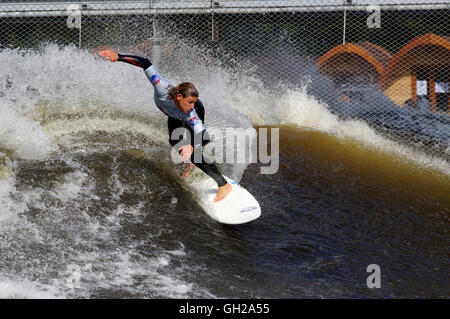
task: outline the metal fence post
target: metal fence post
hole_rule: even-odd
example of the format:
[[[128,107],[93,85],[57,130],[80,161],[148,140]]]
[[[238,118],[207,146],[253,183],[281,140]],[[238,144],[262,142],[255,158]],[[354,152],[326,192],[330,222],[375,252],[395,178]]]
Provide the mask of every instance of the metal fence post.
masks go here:
[[[83,6],[81,6],[80,11],[80,19],[79,36],[79,49],[81,49],[82,37],[82,18]]]
[[[346,22],[347,14],[347,10],[348,9],[344,8],[344,17],[343,32],[343,44],[345,44],[346,40]]]

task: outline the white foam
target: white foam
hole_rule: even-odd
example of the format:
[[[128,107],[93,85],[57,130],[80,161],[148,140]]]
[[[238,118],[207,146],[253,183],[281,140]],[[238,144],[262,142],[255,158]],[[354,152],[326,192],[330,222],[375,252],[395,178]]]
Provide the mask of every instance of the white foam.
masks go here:
[[[28,280],[22,279],[19,281],[13,281],[5,279],[0,278],[0,299],[54,299],[61,298],[60,292],[52,286],[41,286],[32,282]]]
[[[0,230],[2,225],[6,223],[11,217],[12,214],[14,214],[14,210],[12,209],[14,202],[10,197],[10,193],[13,187],[13,180],[10,178],[0,178]]]
[[[119,119],[87,118],[80,119],[70,119],[72,120],[62,119],[53,121],[45,125],[44,127],[48,134],[60,143],[67,146],[74,146],[75,141],[73,137],[74,134],[81,133],[91,134],[97,131],[101,131],[109,133],[117,132],[121,132],[124,134],[139,134],[157,143],[166,143],[167,137],[165,131],[164,133],[158,128],[152,125],[141,123],[135,120]],[[86,147],[85,140],[82,140],[78,148]],[[131,148],[133,145],[129,145]]]
[[[64,202],[68,202],[77,199],[83,191],[82,188],[84,182],[87,178],[88,174],[80,171],[75,171],[64,175],[62,183],[57,185],[52,192],[54,196],[58,198]]]
[[[24,113],[30,112],[36,107],[36,102],[41,101],[46,105],[48,111],[55,113],[72,111],[83,112],[102,109],[114,110],[152,111],[149,106],[152,105],[152,91],[151,84],[145,79],[145,75],[137,68],[133,69],[123,63],[112,63],[92,54],[85,50],[80,50],[73,46],[60,47],[54,44],[48,44],[39,52],[29,50],[20,52],[13,50],[4,50],[0,52],[0,58],[4,63],[1,71],[8,76],[8,81],[13,84],[5,93],[7,97],[16,99]]]
[[[53,44],[44,47],[41,52],[32,51],[4,50],[0,51],[0,61],[2,61],[2,72],[0,76],[0,84],[7,83],[5,87],[0,86],[0,149],[12,150],[17,157],[27,159],[43,159],[50,153],[57,150],[51,138],[57,135],[84,130],[95,130],[95,122],[83,123],[83,120],[69,120],[64,122],[57,128],[58,123],[50,124],[55,131],[44,130],[41,123],[47,123],[53,114],[73,114],[77,117],[81,117],[88,112],[117,112],[151,114],[157,127],[163,114],[154,107],[153,96],[153,88],[139,68],[131,68],[123,63],[111,63],[87,52],[71,46],[61,48]],[[138,133],[146,129],[136,121],[132,124],[112,120],[98,129],[105,130],[107,126],[113,127],[120,123],[128,125],[128,129],[135,127]],[[165,131],[162,125],[158,129]],[[153,131],[152,137],[157,138]],[[68,125],[65,130],[63,125]]]
[[[56,149],[50,137],[42,128],[39,123],[28,120],[9,107],[4,105],[0,105],[0,147],[12,150],[17,157],[25,159],[37,160],[44,159],[48,154]]]
[[[14,199],[14,195],[18,192],[15,185],[16,181],[16,177],[12,174],[4,178],[0,178],[0,231],[9,231],[9,229],[13,228],[17,225],[25,221],[19,216],[28,209],[26,201],[23,201]]]
[[[197,289],[192,283],[186,282],[178,277],[180,270],[174,269],[172,264],[174,258],[185,258],[184,246],[175,251],[165,251],[153,246],[153,249],[157,256],[153,257],[144,256],[137,252],[135,246],[108,252],[96,251],[84,254],[78,257],[79,265],[77,268],[81,270],[85,268],[89,264],[89,269],[80,273],[83,277],[83,281],[77,294],[83,293],[88,294],[90,289],[94,287],[100,287],[107,289],[126,291],[132,294],[137,294],[149,296],[157,296],[165,298],[186,298],[192,295],[197,296],[209,297],[214,296],[206,290],[202,289]],[[188,266],[184,265],[182,271],[189,271]],[[101,259],[101,263],[97,262]]]

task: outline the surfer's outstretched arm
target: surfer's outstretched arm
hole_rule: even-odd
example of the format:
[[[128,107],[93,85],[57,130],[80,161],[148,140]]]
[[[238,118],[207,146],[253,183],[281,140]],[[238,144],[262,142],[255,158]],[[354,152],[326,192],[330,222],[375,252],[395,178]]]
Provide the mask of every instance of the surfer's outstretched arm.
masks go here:
[[[118,53],[112,50],[99,51],[99,55],[107,58],[111,61],[114,62],[118,61],[123,62],[142,68],[153,85],[155,89],[155,98],[157,97],[161,99],[167,99],[169,89],[173,86],[168,80],[162,78],[155,66],[146,58],[138,56],[132,55],[126,55]],[[160,81],[163,80],[163,83]]]
[[[159,72],[153,64],[147,58],[131,55],[126,55],[120,54],[112,50],[99,51],[99,55],[105,57],[111,61],[114,62],[118,61],[123,62],[142,68],[152,84],[154,88],[154,98],[156,106],[165,114],[171,117],[181,120],[190,124],[196,134],[206,129],[203,123],[199,118],[194,108],[190,112],[185,112],[176,106],[173,100],[169,98],[169,91],[175,86],[169,81],[161,76]]]
[[[144,70],[151,66],[152,64],[149,60],[143,57],[136,56],[132,55],[126,55],[118,54],[118,61],[124,62],[143,68]]]
[[[123,55],[116,52],[112,50],[103,50],[99,52],[99,55],[105,57],[109,60],[113,62],[119,61],[124,62],[143,68],[144,70],[152,65],[152,63],[147,59],[142,57],[131,55]]]
[[[146,58],[132,55],[128,55],[118,54],[118,58],[117,61],[123,62],[142,68],[155,89],[155,98],[163,102],[167,100],[170,89],[173,85],[171,82],[161,76],[159,72],[153,64]],[[172,111],[170,115],[168,111],[157,104],[158,107],[165,113],[173,117],[183,120],[187,116],[184,114],[176,114],[182,112],[181,110],[176,110],[177,112]]]

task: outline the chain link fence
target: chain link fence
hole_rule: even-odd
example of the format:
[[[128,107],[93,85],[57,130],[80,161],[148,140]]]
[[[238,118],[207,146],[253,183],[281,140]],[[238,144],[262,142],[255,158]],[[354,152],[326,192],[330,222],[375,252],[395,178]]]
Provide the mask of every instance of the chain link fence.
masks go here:
[[[342,119],[356,119],[365,122],[381,134],[433,156],[450,161],[449,83],[450,77],[450,5],[449,1],[413,0],[282,0],[278,1],[250,0],[188,0],[180,1],[156,0],[142,1],[120,0],[79,1],[3,0],[0,4],[0,47],[5,48],[38,48],[47,43],[71,45],[94,52],[106,47],[147,56],[157,65],[183,68],[181,61],[186,53],[201,59],[203,63],[215,63],[235,72],[247,70],[262,82],[265,90],[277,92],[282,88],[306,87],[307,94],[326,104],[329,111]]]

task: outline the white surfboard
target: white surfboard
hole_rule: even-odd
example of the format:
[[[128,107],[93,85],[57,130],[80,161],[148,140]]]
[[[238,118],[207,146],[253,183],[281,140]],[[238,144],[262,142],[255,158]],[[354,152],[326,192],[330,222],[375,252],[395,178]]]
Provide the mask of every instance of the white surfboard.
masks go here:
[[[261,214],[261,209],[259,204],[255,198],[244,188],[232,179],[225,176],[225,177],[232,187],[232,191],[228,194],[226,198],[218,202],[213,202],[218,189],[217,183],[212,178],[208,176],[199,169],[195,167],[184,181],[184,183],[194,195],[196,200],[207,214],[216,221],[226,224],[241,224],[246,223],[258,218]],[[126,153],[136,158],[147,158],[145,151],[137,150],[128,150]]]
[[[218,187],[214,180],[207,176],[202,172],[193,172],[197,169],[194,169],[186,180],[186,184],[190,187],[194,188],[197,193],[197,200],[206,213],[212,218],[217,221],[226,224],[241,224],[249,222],[257,218],[261,215],[261,209],[257,200],[244,188],[232,179],[225,177],[232,187],[232,191],[222,200],[218,202],[213,202],[218,189]],[[199,174],[205,175],[200,177]]]

